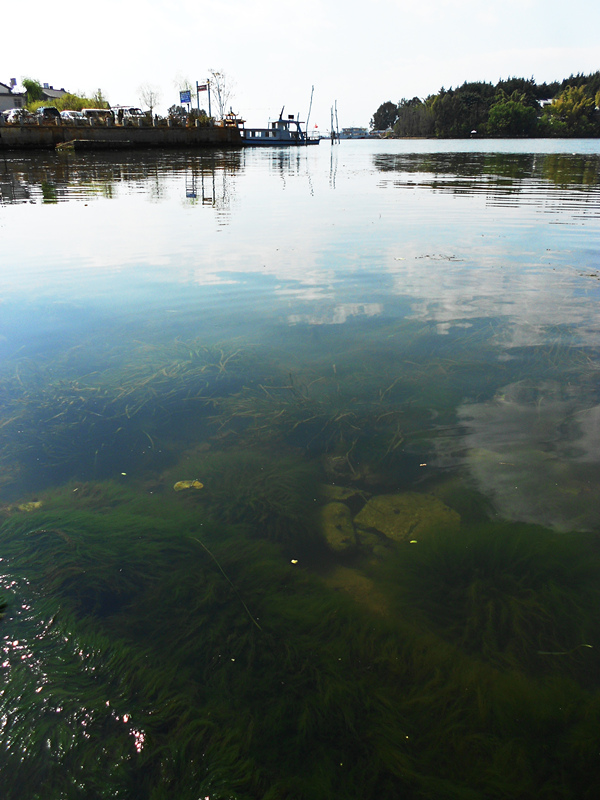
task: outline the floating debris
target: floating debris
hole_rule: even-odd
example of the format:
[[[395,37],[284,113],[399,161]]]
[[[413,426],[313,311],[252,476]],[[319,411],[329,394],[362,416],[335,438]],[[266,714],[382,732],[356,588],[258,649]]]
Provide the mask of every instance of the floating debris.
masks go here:
[[[189,489],[194,489],[198,490],[203,488],[204,484],[197,480],[182,480],[175,483],[173,487],[174,491],[181,491]]]
[[[18,505],[17,508],[19,511],[30,512],[37,510],[43,506],[43,501],[30,501]]]

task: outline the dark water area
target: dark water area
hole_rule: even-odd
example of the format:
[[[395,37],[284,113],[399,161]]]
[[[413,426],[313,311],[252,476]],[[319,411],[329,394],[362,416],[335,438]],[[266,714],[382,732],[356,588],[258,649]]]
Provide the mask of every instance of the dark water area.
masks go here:
[[[2,798],[284,800],[432,798],[596,798],[600,791],[600,304],[600,149],[596,140],[496,142],[359,141],[302,149],[69,155],[12,153],[0,162],[0,780]]]

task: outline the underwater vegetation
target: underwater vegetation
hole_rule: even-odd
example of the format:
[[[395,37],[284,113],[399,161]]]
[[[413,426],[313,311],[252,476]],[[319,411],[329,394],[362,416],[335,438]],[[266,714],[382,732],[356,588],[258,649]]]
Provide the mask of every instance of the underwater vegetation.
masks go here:
[[[252,535],[297,547],[305,547],[315,542],[316,536],[314,518],[320,473],[317,465],[308,461],[301,455],[278,456],[268,452],[234,449],[228,449],[223,452],[203,452],[184,455],[177,465],[162,475],[168,488],[177,486],[177,480],[183,473],[200,479],[203,485],[202,491],[181,492],[178,499],[189,508],[198,508],[215,520],[227,524],[247,525]]]
[[[600,669],[600,623],[596,612],[600,599],[598,580],[600,553],[595,536],[580,534],[554,534],[534,525],[487,522],[465,527],[450,534],[446,531],[420,538],[417,546],[396,557],[392,571],[397,590],[421,617],[421,622],[468,654],[483,659],[496,667],[524,670],[535,674],[556,669],[598,689]]]
[[[142,466],[157,468],[167,463],[172,439],[201,431],[206,415],[217,397],[239,388],[253,356],[238,349],[229,350],[192,341],[176,341],[166,345],[130,341],[95,353],[93,363],[84,344],[69,349],[51,364],[23,358],[5,366],[0,382],[0,395],[3,411],[0,427],[0,462],[7,466],[2,478],[5,484],[42,486],[72,478],[85,479],[107,477]]]
[[[396,555],[369,567],[389,612],[375,614],[288,558],[279,544],[256,538],[249,524],[225,523],[199,501],[220,469],[216,457],[203,490],[150,496],[112,483],[73,483],[40,495],[41,505],[24,512],[15,507],[0,528],[1,594],[9,603],[0,630],[3,658],[0,682],[0,774],[5,798],[197,798],[204,795],[219,800],[297,800],[427,798],[596,798],[600,786],[596,764],[600,725],[600,693],[597,684],[597,563],[593,538],[558,536],[533,526],[483,525],[396,546]]]
[[[526,369],[532,383],[562,374],[592,387],[594,371],[592,355],[572,346],[569,330],[539,332],[549,345],[526,348],[508,348],[511,362],[498,360],[497,349],[504,332],[489,321],[470,320],[466,328],[451,329],[441,338],[435,326],[403,320],[344,335],[335,330],[319,331],[315,342],[299,330],[283,335],[278,348],[239,341],[217,344],[196,338],[155,341],[149,331],[116,331],[110,340],[66,346],[51,359],[46,354],[8,359],[0,371],[0,488],[11,497],[71,479],[84,480],[111,478],[121,473],[160,472],[177,460],[179,452],[192,441],[211,441],[219,448],[270,448],[319,460],[330,478],[372,485],[388,481],[398,484],[398,477],[426,451],[437,451],[437,440],[446,425],[456,425],[456,406],[465,401],[465,385],[471,401],[491,400],[500,388],[511,383],[514,370]]]
[[[325,463],[333,471],[356,481],[366,477],[361,464],[379,465],[394,456],[404,442],[402,405],[397,401],[394,391],[401,380],[398,376],[386,386],[378,386],[363,373],[351,372],[343,378],[328,366],[323,374],[293,376],[291,372],[276,383],[273,377],[263,383],[246,387],[224,399],[218,405],[219,416],[217,420],[220,429],[234,434],[246,446],[251,447],[269,442],[276,445],[302,449],[311,457],[332,456]]]
[[[3,368],[0,461],[7,498],[0,510],[0,778],[6,800],[91,798],[251,800],[437,800],[441,798],[594,800],[600,792],[597,756],[600,745],[600,664],[598,555],[595,535],[555,534],[536,526],[490,523],[493,507],[457,470],[419,472],[420,454],[456,425],[456,408],[468,385],[472,403],[491,398],[512,380],[508,362],[493,361],[485,349],[498,332],[474,320],[471,328],[440,337],[433,327],[396,324],[350,343],[337,331],[320,332],[317,345],[308,336],[302,357],[268,348],[209,345],[193,339],[163,345],[129,341],[90,355],[83,346],[69,350],[50,365],[22,359]],[[444,510],[416,535],[386,539],[383,557],[374,558],[372,520],[349,553],[326,552],[317,517],[327,500],[347,501],[349,525],[373,497],[395,496],[391,513],[401,512],[399,497],[425,503]],[[510,365],[527,366],[533,382],[562,368],[569,352],[558,347],[525,352],[513,348]],[[573,377],[587,366],[573,359]],[[322,483],[340,494],[326,496]],[[32,483],[36,494],[19,490]]]

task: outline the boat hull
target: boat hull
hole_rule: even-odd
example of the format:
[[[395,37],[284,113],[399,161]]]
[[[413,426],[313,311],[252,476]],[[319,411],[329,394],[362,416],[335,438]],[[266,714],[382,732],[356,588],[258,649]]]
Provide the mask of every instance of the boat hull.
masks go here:
[[[242,137],[242,145],[245,146],[272,147],[297,147],[318,145],[321,139],[311,139],[304,141],[282,140],[278,140],[274,139],[270,140],[263,140],[251,138],[246,138]]]

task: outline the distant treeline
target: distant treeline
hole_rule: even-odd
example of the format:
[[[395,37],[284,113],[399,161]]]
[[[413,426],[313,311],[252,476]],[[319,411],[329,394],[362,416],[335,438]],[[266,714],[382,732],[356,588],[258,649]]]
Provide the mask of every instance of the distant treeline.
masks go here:
[[[600,70],[590,75],[577,74],[559,82],[537,84],[534,79],[514,78],[499,81],[496,85],[484,82],[467,82],[455,89],[443,89],[423,100],[417,97],[401,100],[397,105],[390,101],[382,103],[372,117],[371,126],[374,130],[389,130],[390,134],[399,137],[427,137],[460,138],[474,135],[508,137],[554,136],[565,137],[600,137]]]

